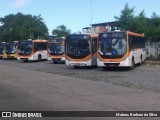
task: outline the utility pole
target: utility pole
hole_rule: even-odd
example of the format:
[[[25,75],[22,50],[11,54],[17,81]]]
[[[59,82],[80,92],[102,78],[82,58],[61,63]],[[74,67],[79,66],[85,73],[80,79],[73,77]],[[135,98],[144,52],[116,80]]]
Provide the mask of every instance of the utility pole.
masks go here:
[[[92,9],[93,8],[92,4],[92,0],[91,0],[91,28],[92,26],[92,16],[93,18],[92,14],[93,10]]]

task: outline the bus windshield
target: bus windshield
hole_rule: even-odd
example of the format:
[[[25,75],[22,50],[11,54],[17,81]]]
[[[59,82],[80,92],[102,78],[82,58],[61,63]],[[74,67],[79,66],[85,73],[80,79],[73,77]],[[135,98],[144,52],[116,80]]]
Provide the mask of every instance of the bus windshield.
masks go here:
[[[18,46],[18,53],[21,55],[30,55],[32,52],[32,41],[19,41]]]
[[[0,43],[0,54],[3,54],[4,52],[4,44]]]
[[[11,43],[13,42],[9,43],[6,43],[6,53],[9,54],[15,54],[16,53],[16,49],[17,43]]]
[[[127,48],[126,50],[126,38],[124,37],[100,37],[99,42],[99,51],[98,49],[99,54],[103,57],[107,57],[112,58],[110,57],[117,58],[122,57],[126,52]]]
[[[90,46],[91,39],[89,35],[74,35],[72,36],[68,36],[66,40],[66,54],[70,56],[77,57],[75,56],[80,56],[84,57],[90,54],[91,52],[91,44]]]
[[[52,55],[57,55],[65,53],[64,52],[64,45],[61,43],[54,43],[50,42],[52,43],[48,43],[48,52]]]

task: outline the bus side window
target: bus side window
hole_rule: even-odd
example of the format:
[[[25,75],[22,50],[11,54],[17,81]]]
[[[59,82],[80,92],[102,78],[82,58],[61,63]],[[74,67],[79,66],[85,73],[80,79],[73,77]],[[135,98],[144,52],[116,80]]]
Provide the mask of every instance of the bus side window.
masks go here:
[[[133,40],[133,36],[129,36],[129,50],[132,50],[134,47]]]
[[[146,38],[144,36],[143,41],[143,48],[145,48],[145,44]]]
[[[141,48],[145,48],[145,37],[141,37]]]
[[[140,48],[140,39],[141,41],[140,37],[137,37],[137,41],[136,39],[137,43],[137,48]]]
[[[47,43],[34,43],[35,49],[35,51],[43,50],[47,50]]]
[[[41,49],[39,50],[47,50],[47,42],[43,43],[41,43]]]
[[[34,43],[34,52],[38,50],[38,46],[37,43]]]
[[[133,36],[133,49],[136,48],[137,48],[137,40],[135,36]]]

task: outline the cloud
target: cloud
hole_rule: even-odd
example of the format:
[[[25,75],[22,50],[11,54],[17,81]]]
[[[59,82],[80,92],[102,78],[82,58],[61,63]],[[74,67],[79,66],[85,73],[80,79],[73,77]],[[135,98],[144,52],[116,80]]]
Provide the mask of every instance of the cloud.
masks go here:
[[[3,24],[4,23],[0,22],[0,26],[3,26]]]
[[[27,4],[32,0],[14,0],[14,1],[9,4],[13,7],[17,7],[15,8],[25,6]]]

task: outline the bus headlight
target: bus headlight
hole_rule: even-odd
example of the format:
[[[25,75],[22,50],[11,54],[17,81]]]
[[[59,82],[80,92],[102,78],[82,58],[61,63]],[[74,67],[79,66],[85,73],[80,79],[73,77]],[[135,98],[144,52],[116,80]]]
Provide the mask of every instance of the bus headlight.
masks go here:
[[[102,62],[101,59],[97,58],[98,61]]]
[[[122,61],[126,61],[127,59],[128,58],[123,58]]]
[[[48,50],[49,53],[52,53],[50,52],[52,51]]]

